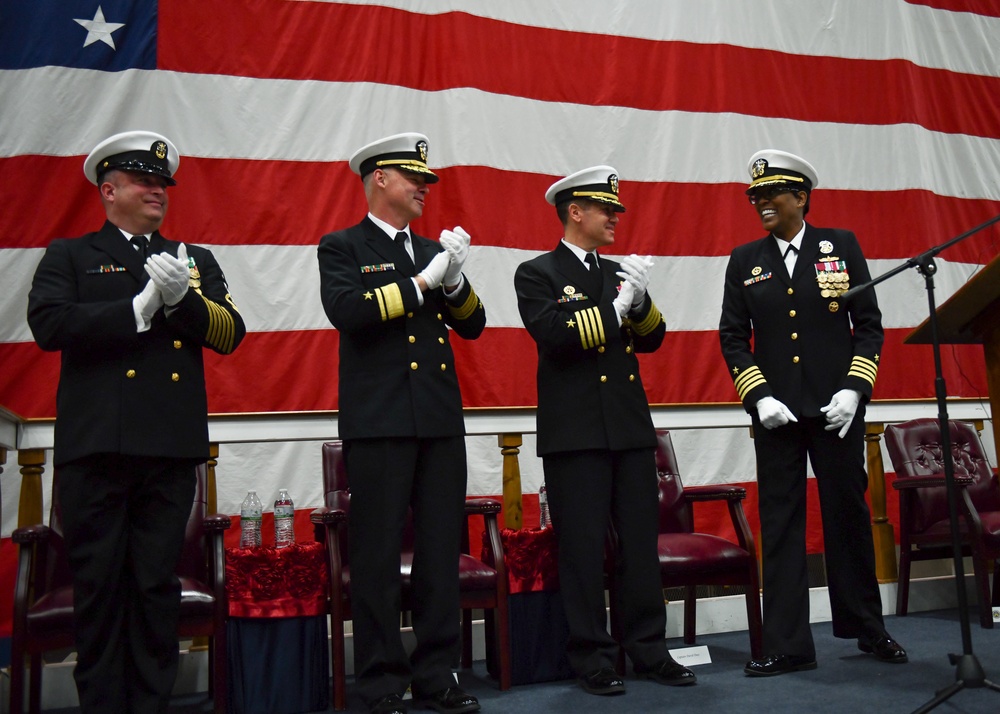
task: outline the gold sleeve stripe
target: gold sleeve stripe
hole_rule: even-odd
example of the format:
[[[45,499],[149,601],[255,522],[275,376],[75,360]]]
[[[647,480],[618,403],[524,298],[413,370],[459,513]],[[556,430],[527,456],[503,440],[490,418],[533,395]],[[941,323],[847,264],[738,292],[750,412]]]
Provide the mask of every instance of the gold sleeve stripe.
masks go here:
[[[855,356],[852,361],[851,367],[847,375],[863,379],[868,382],[873,386],[877,376],[878,367],[875,362],[866,358],[859,356]]]
[[[737,390],[741,402],[749,392],[762,384],[766,384],[766,380],[757,366],[752,366],[748,368],[734,380],[734,384]]]
[[[400,290],[398,284],[391,284],[376,289],[375,291],[381,314],[382,321],[386,321],[400,317],[404,314],[404,306]]]
[[[205,337],[206,342],[223,354],[228,354],[233,351],[235,338],[235,323],[233,317],[227,310],[216,303],[202,296],[208,312],[208,325]]]
[[[472,316],[479,307],[479,299],[475,292],[470,285],[470,292],[466,301],[461,306],[454,306],[449,303],[448,306],[449,311],[453,317],[459,320],[465,320]]]
[[[651,308],[648,314],[641,322],[632,321],[632,326],[636,334],[640,336],[644,336],[649,334],[657,328],[663,320],[662,316],[655,304],[651,304]]]
[[[598,307],[597,306],[576,312],[576,319],[581,339],[581,343],[584,349],[590,349],[602,345],[606,342],[603,325]]]

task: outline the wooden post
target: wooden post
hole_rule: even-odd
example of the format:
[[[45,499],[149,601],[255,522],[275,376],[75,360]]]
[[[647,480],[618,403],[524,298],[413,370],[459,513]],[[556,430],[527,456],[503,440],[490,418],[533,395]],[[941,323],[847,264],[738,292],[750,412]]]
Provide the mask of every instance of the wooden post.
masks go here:
[[[219,454],[219,443],[210,443],[209,448],[209,458],[206,464],[206,482],[207,496],[206,503],[208,516],[218,513],[217,500],[216,476],[215,469]]]
[[[879,582],[896,582],[898,574],[893,526],[889,521],[887,515],[885,475],[880,443],[884,427],[883,423],[867,423],[865,437],[867,456],[867,466],[869,481],[869,495],[871,503],[872,532],[874,544],[876,567],[876,575]]]
[[[43,504],[41,476],[44,471],[45,457],[45,449],[27,449],[18,451],[18,462],[22,476],[18,514],[18,527],[25,527],[43,523]]]
[[[498,434],[498,445],[503,456],[503,501],[504,523],[507,528],[518,529],[522,527],[523,514],[522,501],[521,479],[518,460],[519,448],[523,444],[522,434]]]

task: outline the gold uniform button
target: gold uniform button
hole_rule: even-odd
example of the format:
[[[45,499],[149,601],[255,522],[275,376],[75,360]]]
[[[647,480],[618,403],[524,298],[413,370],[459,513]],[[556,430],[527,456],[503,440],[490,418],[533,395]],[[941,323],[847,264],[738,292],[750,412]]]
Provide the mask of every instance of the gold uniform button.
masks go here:
[[[787,290],[787,294],[789,295],[793,295],[794,293],[794,289],[790,287]]]
[[[634,382],[635,380],[635,376],[634,374],[630,374],[629,376],[629,380],[630,382]]]
[[[407,318],[413,318],[414,314],[412,312],[408,312],[407,314]]]
[[[598,347],[598,353],[602,353],[602,355],[605,351],[605,347],[603,345]]]
[[[176,373],[172,373],[171,377],[172,381],[177,382],[178,382],[180,378],[179,374],[175,372]]]
[[[135,370],[132,369],[128,369],[126,373],[127,378],[133,378],[137,375],[136,374]]]
[[[795,364],[799,363],[800,359],[797,355],[792,358],[792,362]]]
[[[445,338],[443,337],[439,337],[438,340],[441,345],[445,344]]]
[[[793,318],[796,316],[796,312],[794,309],[789,311],[789,316]]]
[[[607,377],[604,375],[603,374],[600,378],[601,383],[606,383],[607,381]]]
[[[440,365],[441,371],[446,371],[447,367],[447,365],[443,363]]]
[[[793,332],[792,334],[791,332],[791,339],[793,340],[797,340],[798,338],[797,332]]]
[[[173,345],[174,349],[180,349],[182,346],[182,342],[179,340],[174,340]]]
[[[414,371],[418,369],[418,363],[416,362],[411,362],[410,368]]]
[[[631,346],[627,346],[625,349],[626,354],[631,354],[632,352],[632,348]]]
[[[415,336],[411,335],[408,338],[409,343],[413,344],[416,340]]]
[[[437,313],[437,319],[442,321],[443,317],[441,313]]]

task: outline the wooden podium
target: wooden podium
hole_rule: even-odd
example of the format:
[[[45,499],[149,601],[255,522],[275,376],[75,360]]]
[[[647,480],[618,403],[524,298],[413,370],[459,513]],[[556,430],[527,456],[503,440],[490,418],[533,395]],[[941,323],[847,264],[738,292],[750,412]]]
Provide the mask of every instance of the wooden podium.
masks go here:
[[[983,344],[995,447],[1000,458],[1000,256],[997,256],[936,310],[940,344]],[[904,339],[905,344],[931,344],[931,332],[928,318]]]

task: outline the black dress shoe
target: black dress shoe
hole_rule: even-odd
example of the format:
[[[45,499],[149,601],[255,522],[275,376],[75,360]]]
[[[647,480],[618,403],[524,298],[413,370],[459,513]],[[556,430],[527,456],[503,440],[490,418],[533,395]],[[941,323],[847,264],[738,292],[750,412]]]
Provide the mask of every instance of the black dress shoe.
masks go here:
[[[883,635],[870,640],[858,639],[858,647],[861,651],[873,654],[878,660],[890,663],[904,663],[908,662],[908,657],[906,651],[893,639],[887,635]]]
[[[616,695],[625,693],[625,687],[624,682],[614,669],[610,667],[606,667],[590,673],[580,678],[581,687],[588,693],[598,695]]]
[[[648,670],[638,665],[635,669],[636,677],[652,680],[660,684],[671,686],[682,686],[695,684],[697,680],[695,674],[690,670],[677,662],[669,655]]]
[[[377,700],[370,705],[369,710],[371,714],[407,714],[407,710],[400,696],[396,694],[389,694]]]
[[[763,658],[750,660],[745,667],[744,671],[746,675],[763,677],[779,675],[797,671],[812,670],[818,668],[815,659],[801,656],[787,655],[771,655]]]
[[[480,705],[476,697],[457,687],[450,687],[436,692],[428,696],[415,698],[415,703],[423,708],[432,709],[443,714],[462,714],[480,711]]]

